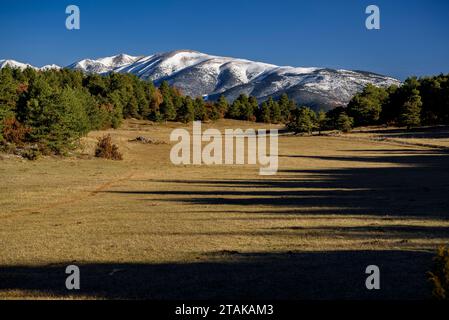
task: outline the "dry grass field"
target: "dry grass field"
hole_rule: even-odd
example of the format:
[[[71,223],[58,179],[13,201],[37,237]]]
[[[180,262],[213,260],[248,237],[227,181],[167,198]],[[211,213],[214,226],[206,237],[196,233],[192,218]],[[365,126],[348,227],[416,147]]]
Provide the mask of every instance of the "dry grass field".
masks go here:
[[[435,249],[440,245],[449,243],[449,155],[443,147],[449,147],[448,135],[436,136],[425,132],[412,136],[387,137],[401,132],[387,129],[360,131],[345,135],[304,137],[286,135],[279,138],[279,173],[274,176],[260,176],[258,165],[176,166],[170,163],[169,133],[180,124],[157,125],[134,120],[126,122],[120,130],[108,131],[125,156],[123,162],[92,158],[96,138],[106,132],[92,132],[83,142],[79,155],[66,158],[46,157],[33,162],[0,154],[0,298],[85,299],[126,298],[173,299],[241,298],[298,299],[413,299],[430,298],[430,289],[426,279]],[[75,292],[65,290],[65,265],[76,264],[81,268],[81,291]],[[365,268],[373,263],[381,269],[381,291],[368,291],[365,287]],[[255,124],[225,120],[203,128],[253,127]],[[138,136],[152,137],[168,144],[145,144],[128,141]]]

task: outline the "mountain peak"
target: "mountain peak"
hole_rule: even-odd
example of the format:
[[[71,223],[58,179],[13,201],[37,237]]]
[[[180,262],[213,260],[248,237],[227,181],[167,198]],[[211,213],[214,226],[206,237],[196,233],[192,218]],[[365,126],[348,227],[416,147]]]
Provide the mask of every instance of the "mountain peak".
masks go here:
[[[4,60],[0,60],[0,68],[3,68],[7,66],[11,68],[18,68],[23,70],[29,67],[34,68],[31,65],[19,62],[15,60],[9,59],[2,59]]]

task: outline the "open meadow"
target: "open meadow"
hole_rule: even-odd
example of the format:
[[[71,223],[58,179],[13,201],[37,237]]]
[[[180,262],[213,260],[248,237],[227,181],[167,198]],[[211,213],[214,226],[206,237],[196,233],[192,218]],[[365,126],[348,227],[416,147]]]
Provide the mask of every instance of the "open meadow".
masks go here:
[[[67,158],[47,157],[29,161],[4,154],[0,156],[0,298],[79,298],[88,299],[117,298],[187,299],[228,298],[293,299],[419,299],[432,297],[427,277],[436,248],[449,242],[449,137],[442,128],[440,135],[423,130],[413,135],[394,129],[361,130],[351,134],[312,136],[280,135],[279,140],[279,172],[273,176],[260,176],[257,165],[175,166],[170,161],[170,133],[179,123],[158,124],[128,119],[120,129],[108,131],[124,156],[123,162],[93,158],[96,139],[107,132],[93,131],[84,139],[79,154]],[[65,289],[65,267],[71,263],[81,267],[81,291],[73,293]],[[381,272],[381,290],[368,291],[365,286],[367,265],[379,265]],[[202,125],[223,130],[230,127],[257,128],[265,125],[229,120]],[[139,136],[151,138],[163,143],[147,144],[128,141]]]

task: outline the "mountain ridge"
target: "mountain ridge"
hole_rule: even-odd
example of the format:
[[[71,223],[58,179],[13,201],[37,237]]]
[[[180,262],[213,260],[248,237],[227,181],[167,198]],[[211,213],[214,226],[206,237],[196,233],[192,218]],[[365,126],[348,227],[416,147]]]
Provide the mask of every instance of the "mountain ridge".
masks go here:
[[[346,105],[354,94],[362,90],[369,83],[382,87],[386,87],[393,84],[400,85],[400,81],[391,77],[380,75],[372,72],[313,67],[303,67],[281,66],[244,59],[211,55],[192,50],[178,50],[158,53],[147,56],[133,56],[122,53],[117,55],[94,59],[84,59],[70,64],[66,68],[87,73],[106,74],[111,72],[126,73],[131,73],[144,80],[152,81],[157,85],[163,81],[167,81],[181,90],[184,94],[192,96],[200,96],[210,100],[215,100],[222,94],[230,100],[234,100],[242,93],[255,96],[262,101],[270,97],[277,98],[285,92],[300,105],[307,105],[315,109],[327,110],[334,107]],[[37,70],[58,69],[60,66],[52,65],[38,68],[12,60],[0,60],[0,69],[7,65],[20,68],[32,67]]]

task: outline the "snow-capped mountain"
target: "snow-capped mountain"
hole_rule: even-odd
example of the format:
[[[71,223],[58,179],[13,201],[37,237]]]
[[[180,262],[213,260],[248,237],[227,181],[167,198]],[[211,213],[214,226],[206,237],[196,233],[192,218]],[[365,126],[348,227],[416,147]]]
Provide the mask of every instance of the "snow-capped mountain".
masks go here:
[[[35,67],[29,64],[22,63],[14,60],[6,59],[8,60],[0,60],[0,69],[5,67],[7,66],[11,68],[17,68],[23,70],[27,68],[31,68],[37,70],[41,70],[43,71],[53,69],[58,69],[62,68],[54,64],[44,66],[40,68]]]
[[[0,68],[3,68],[7,66],[11,68],[25,69],[29,67],[31,68],[35,68],[34,67],[28,64],[22,63],[14,60],[4,59],[2,60],[0,60]]]
[[[124,54],[120,54],[120,55],[102,58],[96,60],[86,59],[76,62],[68,66],[67,68],[72,69],[80,70],[84,72],[91,73],[100,73],[98,74],[106,73],[114,71],[119,71],[117,69],[121,67],[130,65],[143,57],[135,57]]]
[[[262,101],[271,96],[275,98],[279,97],[282,93],[286,93],[300,105],[307,105],[317,109],[327,109],[337,106],[346,105],[353,95],[369,83],[384,87],[394,84],[401,84],[396,79],[367,72],[329,69],[325,68],[304,68],[281,66],[241,59],[209,55],[199,52],[188,50],[180,50],[164,53],[160,53],[148,56],[132,56],[124,54],[98,59],[87,59],[71,64],[66,68],[78,70],[88,73],[106,74],[112,72],[133,74],[144,80],[154,81],[156,85],[165,80],[180,89],[186,94],[192,96],[202,96],[212,100],[216,99],[223,94],[230,100],[237,98],[239,94],[244,93],[255,96]]]

